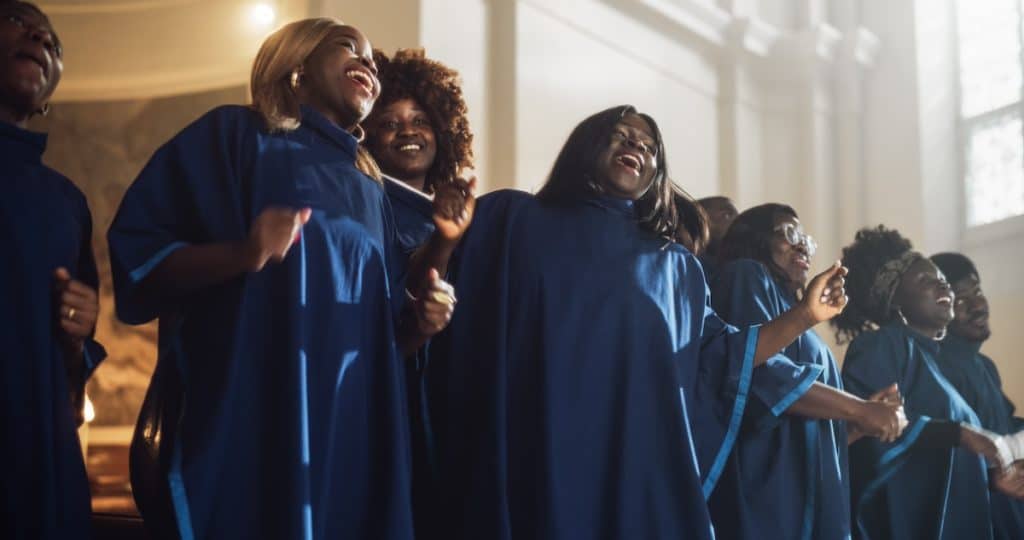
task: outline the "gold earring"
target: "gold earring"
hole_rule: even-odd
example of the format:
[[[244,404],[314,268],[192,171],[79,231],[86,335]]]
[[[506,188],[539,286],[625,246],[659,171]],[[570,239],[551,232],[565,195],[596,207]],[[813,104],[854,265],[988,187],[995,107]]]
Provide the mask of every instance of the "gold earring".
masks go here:
[[[42,105],[42,106],[37,112],[44,117],[47,116],[50,110],[50,104],[46,103]]]
[[[290,81],[290,85],[293,90],[298,88],[299,84],[300,74],[298,69],[291,71]]]
[[[905,326],[908,326],[909,324],[907,319],[903,313],[901,309],[902,308],[897,307],[897,314],[901,321]]]
[[[365,139],[365,130],[361,126],[357,124],[352,130],[352,134],[356,139],[358,143],[362,143]]]

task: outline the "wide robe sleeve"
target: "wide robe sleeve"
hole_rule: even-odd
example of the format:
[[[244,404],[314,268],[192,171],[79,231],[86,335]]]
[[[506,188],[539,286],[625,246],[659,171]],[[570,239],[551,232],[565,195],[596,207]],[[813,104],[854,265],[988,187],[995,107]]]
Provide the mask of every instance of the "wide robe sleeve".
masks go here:
[[[701,280],[693,280],[685,289],[705,291],[705,310],[701,333],[701,344],[699,370],[700,375],[694,393],[695,398],[694,431],[700,434],[695,442],[702,477],[704,497],[709,497],[722,473],[735,444],[743,418],[751,396],[762,399],[753,387],[753,380],[762,368],[754,369],[753,365],[760,329],[758,324],[748,325],[738,328],[723,321],[711,306],[712,295],[700,272],[686,272],[688,281],[693,276],[700,276]],[[790,366],[801,371],[782,355],[775,355],[768,359],[766,366]]]
[[[724,266],[713,281],[712,300],[716,311],[728,322],[739,327],[765,323],[777,317],[790,308],[781,297],[776,285],[763,264],[752,260],[738,260]],[[771,358],[763,365],[754,370],[750,393],[757,399],[750,408],[748,416],[763,427],[768,427],[798,399],[805,394],[820,375],[823,369],[820,365],[800,363],[792,359],[799,358],[798,343],[794,342],[779,354]]]
[[[246,130],[255,128],[253,123],[244,121],[246,113],[239,114],[238,107],[221,107],[208,113],[192,124],[157,151],[127,191],[108,233],[117,312],[120,319],[130,324],[139,324],[153,319],[169,307],[140,286],[146,277],[172,252],[185,245],[215,242],[241,241],[246,237],[247,209],[243,207],[243,193],[247,186],[241,185],[242,164],[252,162],[245,157],[252,153],[245,143],[255,138],[246,136]]]

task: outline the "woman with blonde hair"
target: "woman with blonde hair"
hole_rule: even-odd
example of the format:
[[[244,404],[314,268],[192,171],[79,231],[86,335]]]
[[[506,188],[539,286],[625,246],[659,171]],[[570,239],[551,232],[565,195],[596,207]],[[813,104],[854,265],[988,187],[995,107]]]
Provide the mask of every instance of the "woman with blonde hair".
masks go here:
[[[410,274],[408,293],[414,300],[402,306],[403,285],[393,280],[393,220],[375,167],[360,146],[361,124],[380,92],[370,43],[359,30],[331,19],[307,19],[284,26],[266,39],[253,65],[251,107],[224,106],[207,113],[158,150],[126,194],[109,233],[118,315],[133,325],[160,317],[160,357],[133,441],[133,487],[148,528],[159,537],[202,538],[304,538],[406,539],[412,537],[407,430],[399,351],[412,351],[447,323],[454,302],[450,288],[426,267]],[[457,239],[469,221],[461,209],[467,194],[452,193],[438,218]]]

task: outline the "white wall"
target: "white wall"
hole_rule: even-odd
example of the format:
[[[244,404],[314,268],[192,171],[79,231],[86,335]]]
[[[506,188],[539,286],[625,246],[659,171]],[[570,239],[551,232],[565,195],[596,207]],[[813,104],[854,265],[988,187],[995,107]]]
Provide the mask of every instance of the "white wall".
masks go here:
[[[944,250],[962,251],[976,262],[991,306],[992,337],[982,350],[993,357],[1001,373],[1005,390],[1015,402],[1024,404],[1024,362],[1020,361],[1024,345],[1024,284],[1019,276],[1024,259],[1024,217],[968,230],[964,225],[961,153],[957,122],[958,110],[954,13],[952,0],[909,0],[898,2],[883,0],[863,0],[862,11],[863,23],[878,35],[884,46],[867,81],[865,102],[864,165],[866,171],[860,220],[865,224],[886,223],[899,229],[914,241],[916,248],[928,254]]]

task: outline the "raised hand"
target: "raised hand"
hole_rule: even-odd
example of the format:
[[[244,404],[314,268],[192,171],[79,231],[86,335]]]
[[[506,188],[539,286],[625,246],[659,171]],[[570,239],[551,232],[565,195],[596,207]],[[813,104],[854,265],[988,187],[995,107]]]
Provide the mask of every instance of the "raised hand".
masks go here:
[[[436,187],[433,202],[433,219],[439,235],[445,240],[451,242],[457,242],[469,227],[475,208],[476,201],[474,194],[477,181],[475,176],[471,176],[468,180],[459,178]]]
[[[809,318],[808,322],[812,325],[829,320],[842,312],[848,301],[845,291],[845,277],[849,271],[837,260],[832,266],[813,278],[805,289],[801,303],[801,307]]]
[[[311,208],[296,209],[279,207],[270,207],[262,211],[253,224],[245,244],[246,258],[246,270],[253,272],[260,271],[269,262],[279,262],[283,260],[291,246],[297,241],[301,227],[307,223],[311,216]]]
[[[428,337],[433,336],[445,328],[450,321],[454,311],[456,300],[453,287],[441,278],[436,269],[430,269],[427,277],[428,283],[419,292],[418,296],[414,298],[414,309],[418,331],[422,335]]]

